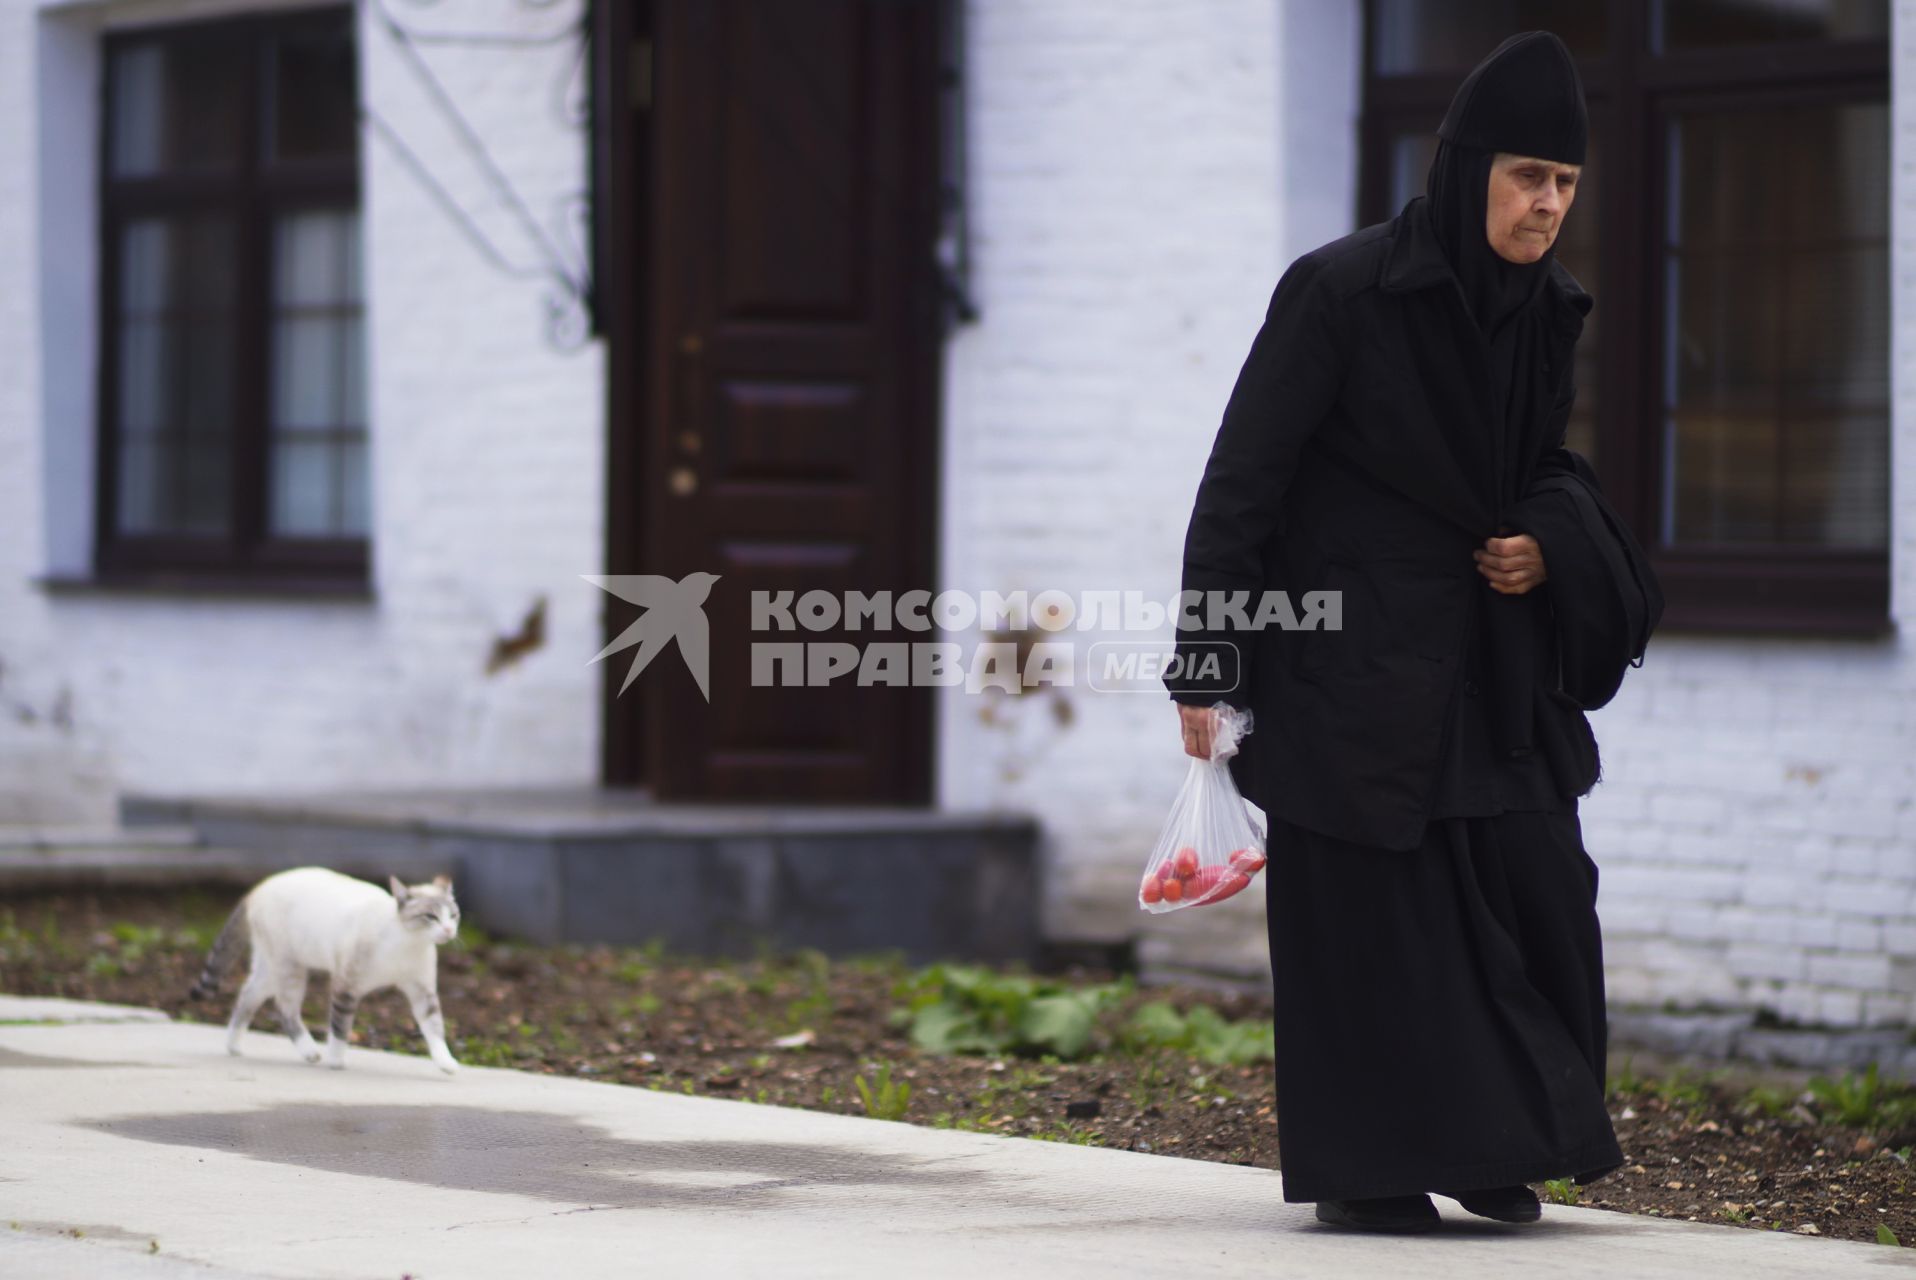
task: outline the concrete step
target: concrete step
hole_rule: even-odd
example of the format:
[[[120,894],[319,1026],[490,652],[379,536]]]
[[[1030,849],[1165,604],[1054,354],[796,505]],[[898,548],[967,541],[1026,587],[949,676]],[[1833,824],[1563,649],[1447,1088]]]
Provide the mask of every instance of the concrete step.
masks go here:
[[[918,963],[942,958],[1032,962],[1039,953],[1040,872],[1037,822],[1021,813],[843,805],[662,803],[644,795],[610,788],[497,789],[213,797],[126,796],[118,816],[133,831],[151,824],[196,829],[212,846],[250,854],[255,878],[285,867],[318,864],[383,883],[389,873],[413,882],[443,871],[453,876],[464,915],[484,929],[542,943],[664,944],[696,955],[751,954],[758,946],[813,947],[838,956],[896,949]]]
[[[147,850],[203,847],[204,842],[198,831],[189,825],[152,824],[135,828],[119,827],[0,825],[0,855],[25,850]]]
[[[0,894],[57,889],[123,889],[177,885],[250,885],[262,876],[256,859],[233,849],[209,849],[195,845],[102,847],[39,845],[31,847],[0,845]]]

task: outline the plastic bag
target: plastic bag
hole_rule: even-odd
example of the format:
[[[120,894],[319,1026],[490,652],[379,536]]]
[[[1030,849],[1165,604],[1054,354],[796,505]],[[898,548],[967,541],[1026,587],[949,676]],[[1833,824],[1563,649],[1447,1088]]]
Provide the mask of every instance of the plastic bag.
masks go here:
[[[1217,714],[1210,760],[1191,757],[1189,770],[1147,865],[1139,892],[1139,907],[1154,914],[1219,902],[1240,893],[1266,864],[1265,835],[1256,827],[1231,775],[1228,761],[1251,728],[1252,714],[1219,701],[1213,708]]]

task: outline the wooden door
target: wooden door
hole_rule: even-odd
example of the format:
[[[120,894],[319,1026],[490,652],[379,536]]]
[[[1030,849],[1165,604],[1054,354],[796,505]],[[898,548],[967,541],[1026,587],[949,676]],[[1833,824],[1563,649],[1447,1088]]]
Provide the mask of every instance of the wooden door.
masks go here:
[[[614,225],[646,228],[646,252],[633,255],[634,373],[624,423],[628,448],[614,451],[612,504],[630,504],[609,573],[719,574],[706,605],[711,650],[708,703],[674,650],[657,658],[611,708],[634,747],[626,767],[662,798],[922,802],[930,798],[930,690],[861,686],[846,677],[822,688],[753,685],[752,642],[928,640],[930,633],[771,633],[749,629],[752,592],[935,589],[936,353],[940,330],[935,262],[937,6],[929,0],[655,0],[632,38],[650,43],[650,90],[631,138],[642,168],[629,185],[645,214]],[[613,691],[630,658],[608,658]]]

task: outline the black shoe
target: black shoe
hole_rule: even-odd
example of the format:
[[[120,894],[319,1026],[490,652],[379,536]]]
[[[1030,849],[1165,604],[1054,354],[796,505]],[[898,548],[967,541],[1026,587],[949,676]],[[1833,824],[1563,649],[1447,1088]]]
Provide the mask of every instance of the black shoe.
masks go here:
[[[1521,1185],[1454,1192],[1438,1192],[1456,1200],[1465,1210],[1475,1215],[1509,1223],[1526,1223],[1538,1221],[1541,1216],[1541,1206],[1535,1194],[1526,1186]]]
[[[1435,1230],[1442,1220],[1426,1194],[1374,1198],[1318,1201],[1315,1212],[1318,1220],[1330,1224],[1378,1232],[1411,1233]]]

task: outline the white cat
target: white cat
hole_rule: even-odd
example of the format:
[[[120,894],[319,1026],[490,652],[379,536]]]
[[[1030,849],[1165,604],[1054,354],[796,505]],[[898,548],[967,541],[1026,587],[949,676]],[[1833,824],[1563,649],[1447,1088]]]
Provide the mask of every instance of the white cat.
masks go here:
[[[437,989],[437,947],[455,938],[460,914],[448,876],[439,875],[429,884],[409,886],[390,876],[391,891],[322,867],[301,867],[272,874],[251,889],[229,917],[189,997],[200,1000],[217,992],[220,977],[236,957],[241,943],[251,939],[250,972],[231,1014],[227,1045],[229,1053],[239,1055],[241,1036],[267,999],[275,999],[283,1025],[306,1062],[319,1063],[322,1051],[301,1021],[301,1009],[310,970],[331,976],[330,1027],[325,1056],[329,1067],[341,1070],[356,1008],[362,998],[390,986],[398,986],[409,1001],[434,1063],[450,1076],[459,1067],[446,1046]]]

